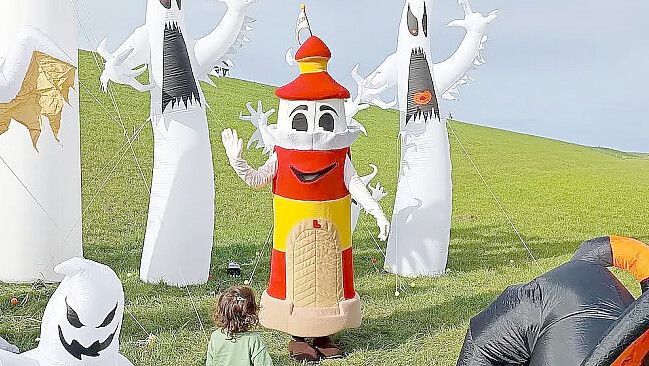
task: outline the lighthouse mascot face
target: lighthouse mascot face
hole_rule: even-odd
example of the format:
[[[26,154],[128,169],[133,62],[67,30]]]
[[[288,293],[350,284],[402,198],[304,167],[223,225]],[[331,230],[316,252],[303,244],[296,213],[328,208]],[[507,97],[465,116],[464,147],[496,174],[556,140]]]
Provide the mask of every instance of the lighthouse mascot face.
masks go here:
[[[73,258],[55,267],[55,272],[66,276],[65,277],[47,304],[42,320],[40,340],[38,347],[20,355],[6,355],[0,351],[0,365],[6,360],[9,365],[74,366],[133,366],[130,362],[119,353],[119,338],[124,310],[124,295],[122,285],[115,273],[107,266],[81,258]]]

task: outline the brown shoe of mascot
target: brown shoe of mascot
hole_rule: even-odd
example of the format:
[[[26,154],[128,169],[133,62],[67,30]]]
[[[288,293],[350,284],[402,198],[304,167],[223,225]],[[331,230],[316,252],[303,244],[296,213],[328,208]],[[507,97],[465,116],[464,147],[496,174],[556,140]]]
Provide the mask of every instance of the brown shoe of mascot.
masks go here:
[[[299,361],[318,361],[320,357],[317,351],[303,338],[294,337],[289,343],[288,348],[290,356]]]

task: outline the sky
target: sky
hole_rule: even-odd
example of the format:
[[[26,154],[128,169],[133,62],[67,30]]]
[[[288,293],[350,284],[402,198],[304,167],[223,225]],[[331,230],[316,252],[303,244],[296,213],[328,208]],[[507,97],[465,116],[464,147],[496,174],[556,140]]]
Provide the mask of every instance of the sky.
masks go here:
[[[485,14],[495,9],[501,9],[501,15],[489,26],[488,33],[491,38],[484,53],[487,63],[471,72],[474,82],[462,87],[460,101],[443,102],[443,109],[452,112],[455,118],[472,123],[552,138],[586,145],[607,147],[627,151],[649,152],[649,119],[645,114],[646,97],[643,91],[649,84],[649,47],[646,17],[649,12],[649,2],[638,0],[549,0],[539,1],[517,0],[472,0],[473,9]],[[251,41],[234,60],[236,67],[230,76],[272,85],[282,85],[292,80],[298,71],[285,63],[286,50],[297,47],[294,32],[300,4],[306,2],[312,30],[329,45],[333,54],[329,69],[332,75],[355,94],[356,84],[349,75],[354,65],[360,64],[360,75],[367,75],[395,50],[403,0],[260,0],[249,9],[256,22]],[[95,48],[99,40],[108,37],[108,45],[114,50],[134,29],[144,23],[146,0],[78,0],[82,26],[81,48]],[[444,27],[452,20],[464,17],[457,0],[435,0],[431,28],[434,58],[437,63],[450,56],[464,37],[464,29]],[[188,33],[197,38],[207,34],[217,25],[226,9],[225,3],[216,0],[184,0]]]

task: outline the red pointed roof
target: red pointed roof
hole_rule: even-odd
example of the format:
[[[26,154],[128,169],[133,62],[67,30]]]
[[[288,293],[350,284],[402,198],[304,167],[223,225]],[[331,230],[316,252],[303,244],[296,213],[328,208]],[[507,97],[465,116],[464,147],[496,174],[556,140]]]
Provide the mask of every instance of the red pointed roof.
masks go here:
[[[287,85],[277,89],[275,94],[281,99],[290,100],[305,100],[346,99],[350,98],[350,92],[345,88],[334,80],[327,71],[327,64],[331,56],[331,52],[325,43],[317,37],[311,36],[300,48],[296,54],[295,58],[300,67],[301,74],[293,81]]]
[[[330,50],[326,44],[319,38],[315,36],[311,36],[300,48],[297,52],[295,56],[296,62],[307,58],[316,57],[320,57],[330,59],[332,55]]]

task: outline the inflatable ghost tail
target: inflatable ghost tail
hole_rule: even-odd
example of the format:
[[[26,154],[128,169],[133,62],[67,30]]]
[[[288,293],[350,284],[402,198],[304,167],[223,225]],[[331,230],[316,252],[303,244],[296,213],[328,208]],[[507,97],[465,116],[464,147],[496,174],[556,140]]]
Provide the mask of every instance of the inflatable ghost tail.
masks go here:
[[[617,236],[608,236],[594,239],[584,242],[573,256],[573,260],[582,260],[597,263],[607,267],[614,267],[631,273],[641,284],[643,292],[649,291],[649,246],[637,240],[629,238]]]
[[[544,274],[527,284],[510,287],[484,311],[472,319],[457,365],[462,366],[489,366],[507,364],[605,366],[644,366],[649,364],[649,246],[630,238],[611,236],[590,240],[583,243],[570,261]],[[645,292],[637,301],[607,267],[614,267],[627,271],[639,280]]]
[[[604,339],[595,348],[594,353],[581,364],[585,366],[640,366],[649,365],[649,246],[637,240],[618,236],[612,236],[594,239],[583,243],[572,260],[581,260],[592,261],[608,267],[612,266],[629,272],[640,282],[643,294],[611,327]]]

